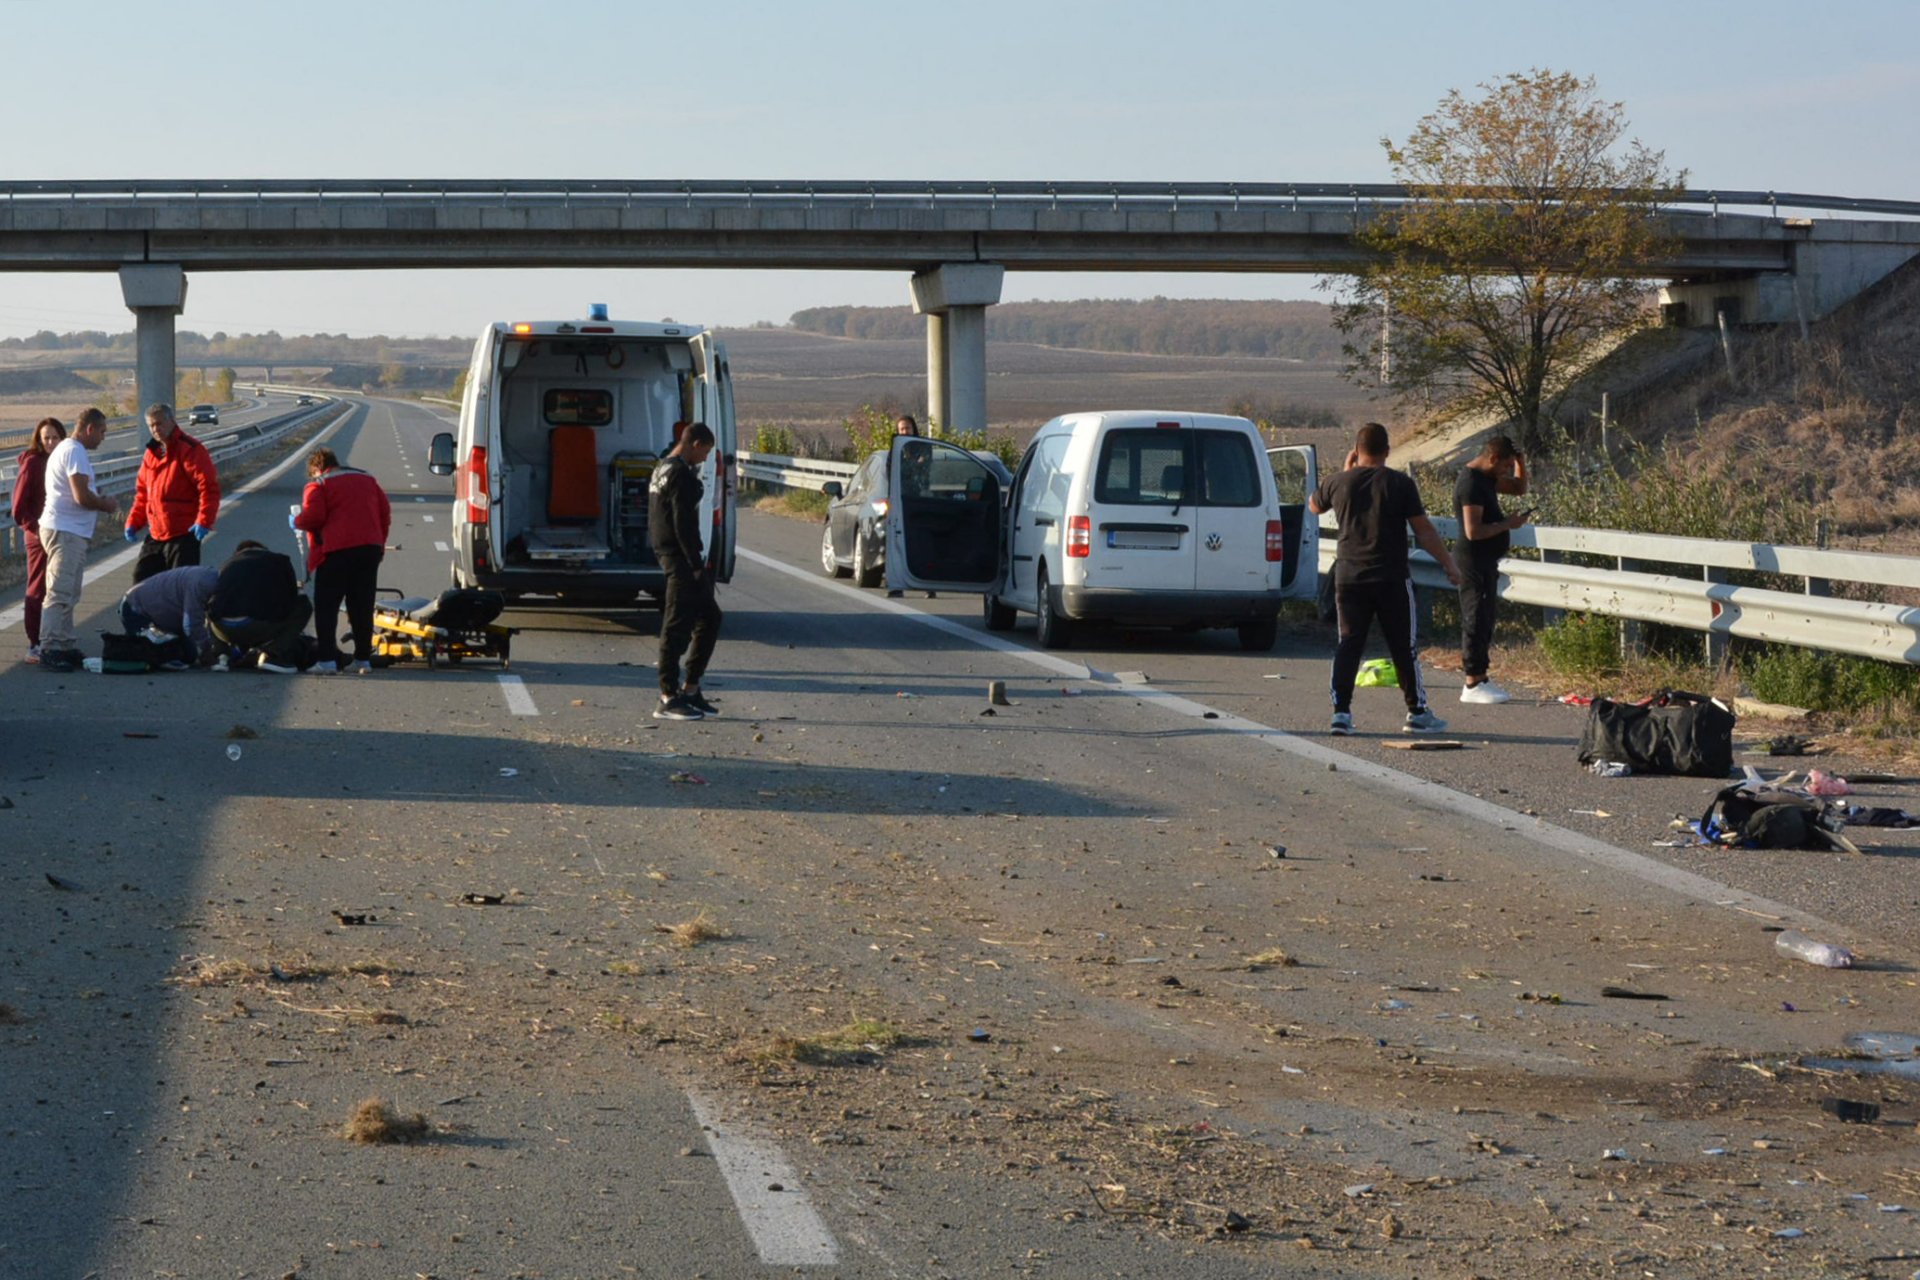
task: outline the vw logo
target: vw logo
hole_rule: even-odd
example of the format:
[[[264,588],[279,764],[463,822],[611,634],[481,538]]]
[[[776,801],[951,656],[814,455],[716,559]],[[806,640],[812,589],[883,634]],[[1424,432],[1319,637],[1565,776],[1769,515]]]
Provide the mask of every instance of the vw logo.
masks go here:
[[[1208,534],[1205,540],[1205,545],[1209,551],[1218,551],[1223,546],[1223,540],[1220,534],[1216,532],[1213,532]]]

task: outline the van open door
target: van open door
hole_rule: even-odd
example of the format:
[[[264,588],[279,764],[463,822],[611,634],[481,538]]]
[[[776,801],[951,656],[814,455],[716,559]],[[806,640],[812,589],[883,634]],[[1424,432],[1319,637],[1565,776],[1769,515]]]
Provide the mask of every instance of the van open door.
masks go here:
[[[1284,550],[1281,578],[1282,598],[1315,598],[1318,588],[1318,519],[1307,511],[1307,500],[1317,486],[1317,455],[1313,445],[1280,447],[1266,450],[1274,478]]]
[[[1005,568],[1001,481],[980,459],[956,445],[921,437],[895,436],[891,444],[888,463],[890,505],[887,513],[885,567],[887,588],[985,593],[1000,590]]]
[[[700,475],[705,488],[701,512],[707,561],[719,582],[731,581],[737,546],[736,497],[737,446],[732,389],[725,347],[705,331],[692,339],[697,379],[696,412],[715,434],[715,446]]]

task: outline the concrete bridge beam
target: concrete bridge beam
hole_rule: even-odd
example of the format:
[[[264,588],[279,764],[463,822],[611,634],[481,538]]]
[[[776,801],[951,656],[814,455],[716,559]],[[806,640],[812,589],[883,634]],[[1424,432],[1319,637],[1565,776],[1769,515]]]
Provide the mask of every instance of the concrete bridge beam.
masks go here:
[[[136,384],[140,411],[157,402],[172,403],[176,384],[175,318],[183,312],[187,286],[183,268],[172,264],[140,264],[119,267],[123,298],[136,317]]]
[[[915,312],[928,315],[928,415],[944,430],[984,429],[987,424],[985,340],[985,308],[999,302],[1005,273],[1002,265],[987,263],[950,263],[913,275],[910,290]]]

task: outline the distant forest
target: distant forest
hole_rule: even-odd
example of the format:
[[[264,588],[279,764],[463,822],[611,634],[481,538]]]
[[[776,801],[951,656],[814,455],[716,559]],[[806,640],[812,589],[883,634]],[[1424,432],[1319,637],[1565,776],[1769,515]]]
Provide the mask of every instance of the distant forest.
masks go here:
[[[470,339],[354,337],[324,333],[284,336],[277,332],[230,335],[222,330],[209,335],[183,329],[176,333],[176,352],[186,359],[227,359],[244,363],[332,363],[347,361],[379,364],[402,360],[454,364],[462,363],[473,345]],[[127,355],[134,351],[135,335],[131,331],[115,333],[94,330],[60,333],[44,330],[26,338],[12,337],[0,340],[0,352],[15,355],[39,352],[59,352],[77,355]]]
[[[1323,303],[1291,301],[1193,300],[1157,298],[1145,300],[1099,300],[1005,303],[987,309],[987,333],[991,340],[1031,343],[1053,347],[1155,355],[1248,356],[1326,363],[1340,360],[1341,339],[1332,322],[1332,308]],[[829,336],[862,339],[910,339],[924,335],[924,320],[907,307],[814,307],[794,313],[789,322],[795,329]]]

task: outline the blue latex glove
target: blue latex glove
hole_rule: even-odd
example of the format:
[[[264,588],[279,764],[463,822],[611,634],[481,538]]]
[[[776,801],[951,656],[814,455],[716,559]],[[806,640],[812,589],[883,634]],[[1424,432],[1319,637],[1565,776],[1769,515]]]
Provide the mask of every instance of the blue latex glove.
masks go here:
[[[129,543],[139,542],[143,535],[143,530],[129,527],[124,530],[125,540]]]
[[[288,525],[289,529],[298,532],[298,527],[296,522],[299,513],[295,512],[290,512],[288,518]]]
[[[203,541],[212,534],[213,530],[197,523],[191,526],[190,531],[197,541]]]

